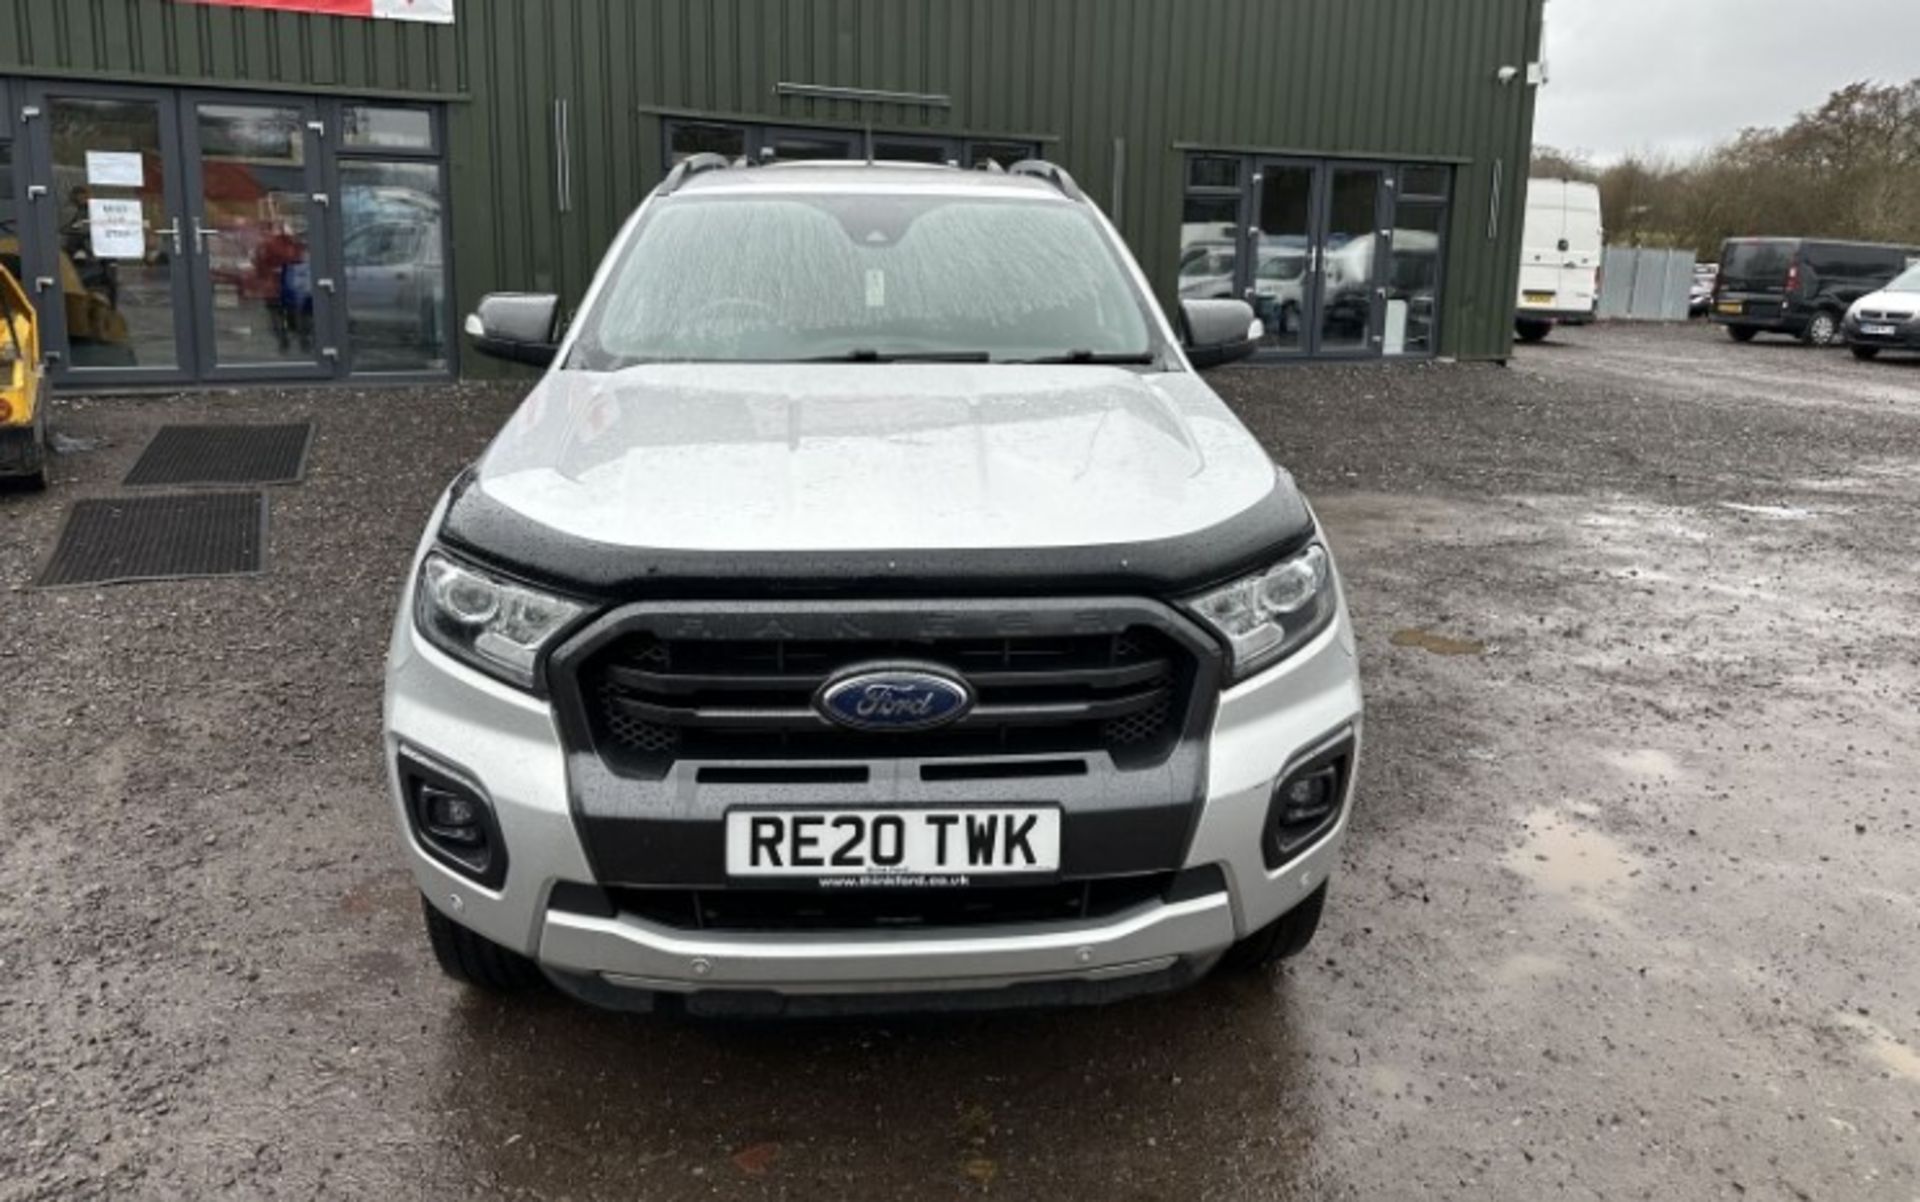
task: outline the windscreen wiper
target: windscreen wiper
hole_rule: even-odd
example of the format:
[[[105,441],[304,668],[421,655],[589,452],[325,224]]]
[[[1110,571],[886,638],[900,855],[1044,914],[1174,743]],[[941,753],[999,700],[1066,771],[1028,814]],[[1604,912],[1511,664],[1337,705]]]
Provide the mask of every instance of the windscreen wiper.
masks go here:
[[[991,354],[984,351],[912,352],[884,353],[871,348],[857,348],[846,352],[801,360],[808,363],[986,363],[991,361]]]
[[[1031,365],[1151,365],[1159,362],[1159,356],[1153,352],[1099,353],[1083,349],[1070,351],[1061,355],[1011,361]]]

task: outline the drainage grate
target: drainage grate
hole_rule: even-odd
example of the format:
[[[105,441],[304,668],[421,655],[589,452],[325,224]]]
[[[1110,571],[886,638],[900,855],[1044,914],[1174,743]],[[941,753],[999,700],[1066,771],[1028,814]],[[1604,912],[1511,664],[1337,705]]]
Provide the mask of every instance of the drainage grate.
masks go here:
[[[56,548],[36,583],[40,588],[257,573],[263,569],[267,508],[264,496],[258,492],[192,494],[82,500],[73,505]]]
[[[312,431],[311,422],[277,425],[162,426],[125,481],[128,486],[230,485],[295,483],[301,478]]]

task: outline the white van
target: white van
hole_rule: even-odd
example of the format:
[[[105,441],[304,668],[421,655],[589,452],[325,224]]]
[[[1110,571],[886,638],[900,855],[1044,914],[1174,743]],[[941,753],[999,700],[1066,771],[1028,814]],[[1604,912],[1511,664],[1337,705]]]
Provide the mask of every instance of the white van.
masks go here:
[[[1604,242],[1599,188],[1593,183],[1537,178],[1529,181],[1515,333],[1526,343],[1544,340],[1556,324],[1589,324],[1594,320],[1598,306]]]

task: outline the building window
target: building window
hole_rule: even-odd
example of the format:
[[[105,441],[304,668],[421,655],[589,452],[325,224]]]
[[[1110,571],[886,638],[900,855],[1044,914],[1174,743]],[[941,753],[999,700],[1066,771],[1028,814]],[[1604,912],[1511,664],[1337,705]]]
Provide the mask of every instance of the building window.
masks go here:
[[[342,259],[351,365],[356,373],[445,371],[449,365],[448,297],[444,249],[446,235],[440,164],[414,161],[355,158],[339,162],[343,230]]]
[[[1402,200],[1396,206],[1389,277],[1387,323],[1383,350],[1386,355],[1431,355],[1434,351],[1446,210],[1444,203]]]
[[[940,139],[875,134],[873,141],[874,157],[882,161],[926,163],[932,165],[943,165],[960,160],[955,143]]]
[[[707,123],[673,122],[668,125],[668,169],[697,154],[710,153],[719,154],[731,160],[745,157],[748,153],[748,131],[745,127]]]
[[[358,105],[348,105],[343,111],[342,143],[345,148],[430,153],[436,149],[433,112],[425,109]]]
[[[1267,330],[1262,349],[1269,355],[1426,356],[1437,352],[1438,311],[1441,303],[1452,170],[1451,166],[1202,153],[1187,159],[1177,289],[1182,300],[1246,298]],[[1378,234],[1391,229],[1390,244]]]
[[[1234,157],[1196,156],[1190,161],[1188,187],[1193,190],[1223,189],[1237,192],[1241,186],[1242,160]]]
[[[1408,165],[1401,170],[1400,191],[1402,196],[1440,199],[1444,201],[1449,196],[1451,169],[1445,165],[1425,166]]]
[[[1181,299],[1227,299],[1236,296],[1235,282],[1240,236],[1240,200],[1238,196],[1191,195],[1186,199],[1181,234],[1181,253],[1178,284]]]
[[[989,163],[997,164],[1004,169],[1009,168],[1020,162],[1041,157],[1039,148],[1030,142],[976,140],[968,143],[965,164],[969,169],[977,169]]]

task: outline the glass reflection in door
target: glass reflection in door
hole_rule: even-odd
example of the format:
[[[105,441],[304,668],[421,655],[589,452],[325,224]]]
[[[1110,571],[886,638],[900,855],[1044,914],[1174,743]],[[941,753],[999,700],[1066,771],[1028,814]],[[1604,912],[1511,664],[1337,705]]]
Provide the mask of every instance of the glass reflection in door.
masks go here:
[[[204,262],[214,367],[316,363],[309,182],[307,177],[305,114],[299,107],[205,102],[196,106],[195,126],[199,179],[193,234]]]
[[[1318,170],[1314,166],[1267,163],[1262,169],[1259,190],[1259,205],[1249,297],[1265,329],[1263,351],[1298,352],[1308,350],[1308,314],[1313,301],[1313,199]]]
[[[1323,290],[1320,349],[1324,353],[1370,352],[1376,324],[1376,274],[1383,224],[1381,208],[1384,174],[1379,168],[1332,167],[1330,171],[1323,255]]]
[[[46,105],[53,177],[48,202],[56,204],[54,262],[47,273],[61,292],[68,366],[72,369],[177,369],[180,365],[175,273],[179,266],[180,230],[167,194],[161,104],[155,99],[97,96],[52,96]]]

